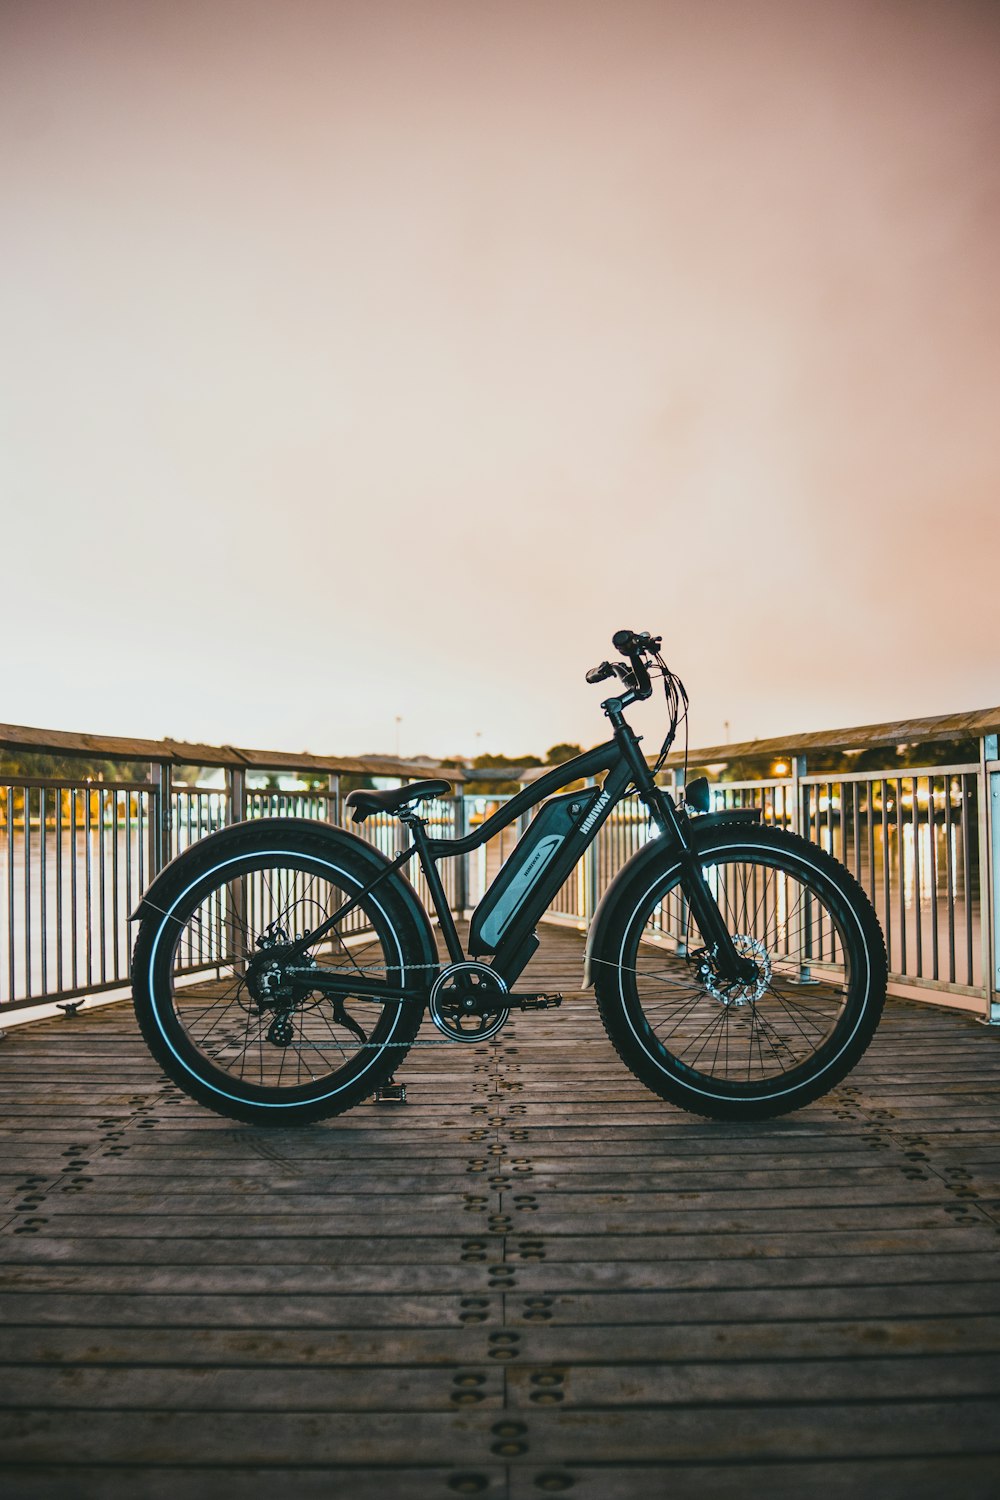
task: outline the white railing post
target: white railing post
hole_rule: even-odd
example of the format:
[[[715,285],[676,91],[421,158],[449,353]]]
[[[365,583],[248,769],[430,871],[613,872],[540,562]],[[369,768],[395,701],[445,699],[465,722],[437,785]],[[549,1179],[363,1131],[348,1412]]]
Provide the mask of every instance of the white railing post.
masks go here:
[[[1000,865],[1000,770],[997,733],[981,736],[978,798],[979,804],[979,841],[980,915],[982,946],[982,971],[985,1007],[984,1021],[988,1024],[1000,1024]]]
[[[454,877],[455,881],[454,906],[456,914],[460,917],[464,916],[468,908],[469,872],[469,854],[463,854],[456,857]],[[462,838],[466,831],[464,781],[459,781],[452,798],[454,825],[453,837],[457,840]]]
[[[807,758],[803,753],[791,757],[791,797],[790,824],[792,832],[808,837],[807,830],[808,823],[803,802],[805,790],[800,779],[807,773]]]
[[[233,824],[244,821],[247,815],[246,786],[246,775],[243,767],[230,766],[226,770],[226,778],[229,807],[229,823]]]
[[[169,762],[157,761],[150,764],[150,781],[153,787],[151,813],[149,821],[149,854],[151,874],[157,874],[172,858],[173,807],[172,802],[172,768]]]
[[[808,837],[808,820],[803,800],[808,791],[801,782],[807,771],[807,759],[803,753],[791,757],[791,804],[790,815],[791,831],[804,837]],[[807,895],[799,913],[799,948],[799,984],[813,984],[811,974],[811,911]]]

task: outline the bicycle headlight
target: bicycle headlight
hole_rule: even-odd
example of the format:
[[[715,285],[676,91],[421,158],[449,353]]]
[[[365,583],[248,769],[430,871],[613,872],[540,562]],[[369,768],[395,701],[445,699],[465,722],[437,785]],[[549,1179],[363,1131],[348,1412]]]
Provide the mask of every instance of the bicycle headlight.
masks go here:
[[[684,790],[684,801],[687,808],[698,813],[705,813],[709,811],[711,803],[711,795],[709,783],[706,777],[702,776],[687,784]]]

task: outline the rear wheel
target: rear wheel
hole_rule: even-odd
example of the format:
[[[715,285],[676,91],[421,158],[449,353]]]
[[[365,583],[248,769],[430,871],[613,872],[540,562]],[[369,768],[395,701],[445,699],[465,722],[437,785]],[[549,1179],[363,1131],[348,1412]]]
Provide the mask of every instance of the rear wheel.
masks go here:
[[[848,871],[817,847],[780,829],[722,827],[706,835],[698,860],[739,954],[753,963],[756,977],[732,984],[723,977],[685,899],[677,861],[636,873],[613,912],[593,963],[598,1004],[608,1034],[626,1065],[657,1094],[695,1112],[722,1119],[757,1119],[782,1114],[818,1098],[841,1080],[861,1057],[877,1026],[886,993],[886,959],[882,934],[870,902]]]
[[[373,1093],[400,1064],[420,1024],[422,1007],[417,1003],[325,996],[310,984],[311,965],[405,985],[427,980],[407,915],[388,883],[375,890],[301,958],[285,959],[286,948],[356,896],[371,877],[371,870],[349,849],[332,849],[329,840],[262,822],[217,848],[209,838],[182,865],[139,930],[133,958],[134,1002],[139,1023],[149,1047],[168,1075],[195,1099],[224,1115],[261,1124],[297,1124],[340,1113]]]

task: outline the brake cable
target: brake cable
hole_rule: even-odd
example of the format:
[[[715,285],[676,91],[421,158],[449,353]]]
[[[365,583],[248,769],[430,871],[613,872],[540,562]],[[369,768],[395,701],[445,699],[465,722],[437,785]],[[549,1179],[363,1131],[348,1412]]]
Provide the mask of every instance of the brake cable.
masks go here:
[[[689,700],[687,692],[681,679],[669,668],[658,651],[654,657],[664,683],[664,693],[668,706],[669,726],[656,761],[651,770],[654,777],[661,771],[675,739],[680,725],[684,725],[684,754],[683,769],[685,782],[687,777],[689,746]]]

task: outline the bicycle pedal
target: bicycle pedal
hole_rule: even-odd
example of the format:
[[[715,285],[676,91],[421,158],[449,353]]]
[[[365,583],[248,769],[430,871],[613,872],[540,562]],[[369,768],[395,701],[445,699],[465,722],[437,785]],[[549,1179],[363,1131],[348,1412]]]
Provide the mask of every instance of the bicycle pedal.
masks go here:
[[[507,997],[511,1008],[516,1008],[522,1010],[541,1010],[560,1007],[564,997],[560,994],[539,994],[519,996],[513,993]]]
[[[372,1102],[389,1102],[402,1103],[406,1102],[406,1088],[405,1084],[391,1082],[383,1085],[375,1091]]]

